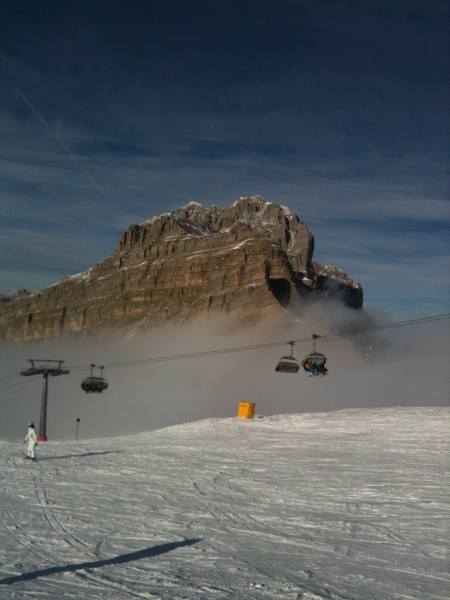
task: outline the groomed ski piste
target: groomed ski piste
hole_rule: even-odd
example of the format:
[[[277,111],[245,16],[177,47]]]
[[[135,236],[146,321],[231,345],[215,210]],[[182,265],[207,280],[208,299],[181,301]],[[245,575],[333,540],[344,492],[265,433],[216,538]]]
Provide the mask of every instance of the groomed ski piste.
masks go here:
[[[118,599],[137,598],[173,600],[243,599],[262,600],[447,600],[450,587],[448,551],[450,535],[450,491],[448,471],[450,410],[444,407],[407,408],[351,409],[322,413],[207,419],[130,436],[78,441],[49,441],[37,447],[38,463],[26,462],[22,442],[0,442],[3,477],[0,597],[15,599]]]

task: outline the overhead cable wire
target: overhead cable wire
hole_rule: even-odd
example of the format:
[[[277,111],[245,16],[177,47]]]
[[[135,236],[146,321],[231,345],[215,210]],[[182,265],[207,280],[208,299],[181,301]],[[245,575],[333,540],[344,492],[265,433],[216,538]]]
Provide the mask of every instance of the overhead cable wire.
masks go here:
[[[16,373],[11,375],[10,375],[0,378],[0,382],[7,380],[20,375],[20,373]]]
[[[103,363],[104,368],[111,368],[149,364],[209,356],[269,348],[274,347],[284,346],[293,342],[296,344],[307,343],[311,342],[311,336],[295,339],[242,346],[194,352],[172,355],[160,356],[149,358],[108,363]],[[339,338],[347,336],[379,331],[392,328],[396,328],[443,320],[450,318],[450,313],[408,320],[394,323],[357,328],[316,336],[322,340]],[[85,366],[68,367],[71,371],[84,370],[91,367]]]
[[[28,378],[25,380],[21,380],[17,382],[6,385],[1,387],[0,389],[3,390],[15,387],[22,385],[27,384],[31,382],[32,378]],[[16,376],[15,374],[14,377]]]
[[[444,313],[444,314],[408,320],[389,324],[375,325],[371,327],[357,328],[333,333],[322,336],[318,336],[322,339],[325,339],[335,337],[342,337],[350,335],[355,335],[363,333],[376,331],[413,325],[424,323],[428,323],[441,320],[448,319],[450,318],[450,313]]]
[[[311,343],[312,336],[307,337],[302,338],[242,346],[171,355],[153,357],[128,361],[123,361],[107,363],[103,363],[103,367],[108,368],[112,368],[134,366],[179,360],[198,358],[210,356],[270,348],[284,346],[292,343],[296,344]],[[350,329],[317,336],[320,340],[334,339],[352,335],[356,335],[383,330],[408,326],[445,320],[450,318],[450,313],[443,314],[391,323]],[[79,366],[69,366],[70,371],[82,371],[91,368],[91,365],[83,365]],[[2,381],[20,374],[3,377]],[[0,389],[5,389],[19,384],[11,384]]]

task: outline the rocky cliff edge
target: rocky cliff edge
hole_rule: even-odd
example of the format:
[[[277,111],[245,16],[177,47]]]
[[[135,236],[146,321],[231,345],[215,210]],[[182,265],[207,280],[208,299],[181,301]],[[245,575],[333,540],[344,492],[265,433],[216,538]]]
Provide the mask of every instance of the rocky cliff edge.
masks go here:
[[[256,320],[274,311],[289,311],[303,301],[325,296],[332,297],[354,308],[362,308],[363,296],[361,286],[340,269],[312,261],[315,238],[290,208],[266,201],[259,196],[242,197],[225,209],[214,206],[207,208],[193,202],[168,214],[154,217],[139,225],[132,225],[120,236],[117,247],[111,256],[83,273],[67,277],[57,284],[35,293],[20,292],[9,298],[3,297],[0,307],[0,334],[3,339],[14,341],[40,340],[92,331],[98,328],[121,326],[139,322],[142,327],[158,325],[162,322],[183,321],[203,313],[231,313],[238,319]]]

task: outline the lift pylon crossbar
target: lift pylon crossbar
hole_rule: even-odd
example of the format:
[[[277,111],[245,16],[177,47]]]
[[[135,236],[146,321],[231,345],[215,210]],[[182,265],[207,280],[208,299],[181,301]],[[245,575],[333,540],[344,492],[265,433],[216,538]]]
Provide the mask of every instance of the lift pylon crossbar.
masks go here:
[[[63,360],[39,359],[27,359],[31,364],[31,368],[21,371],[21,375],[26,376],[41,375],[39,374],[54,376],[69,374],[69,370],[65,369],[62,369]]]

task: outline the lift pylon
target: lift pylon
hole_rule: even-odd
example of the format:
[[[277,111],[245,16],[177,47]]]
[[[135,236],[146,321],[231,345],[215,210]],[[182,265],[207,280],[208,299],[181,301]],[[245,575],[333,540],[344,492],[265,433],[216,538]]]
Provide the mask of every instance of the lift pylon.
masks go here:
[[[43,381],[40,418],[38,441],[47,441],[46,429],[47,415],[48,385],[48,378],[61,375],[69,374],[69,370],[61,368],[64,362],[63,360],[41,359],[28,359],[31,365],[31,367],[25,370],[21,371],[21,375],[26,376],[43,375]]]

